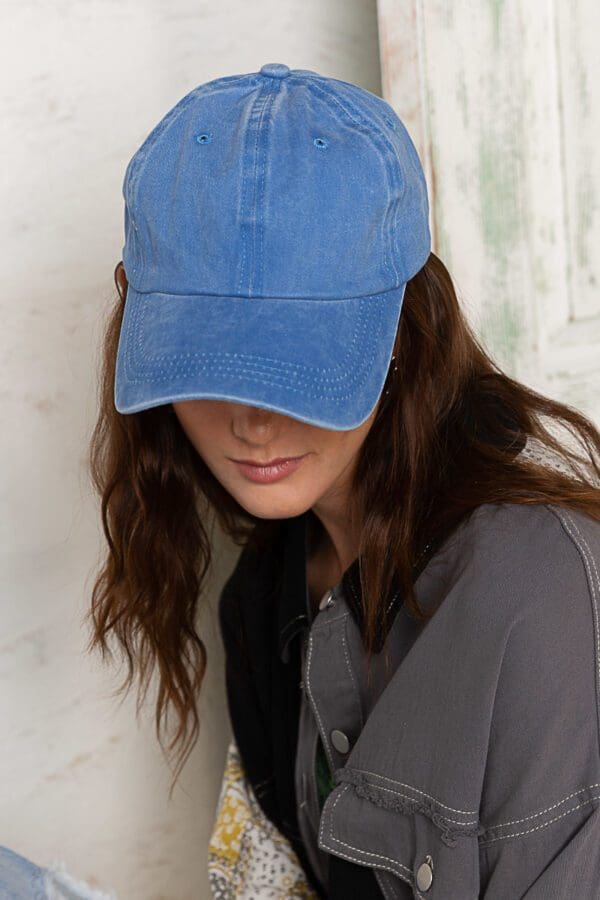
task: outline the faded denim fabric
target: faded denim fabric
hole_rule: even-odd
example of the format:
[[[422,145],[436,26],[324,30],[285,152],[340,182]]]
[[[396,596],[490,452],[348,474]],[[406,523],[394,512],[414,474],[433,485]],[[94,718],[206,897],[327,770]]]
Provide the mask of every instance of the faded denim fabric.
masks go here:
[[[407,281],[423,267],[431,251],[427,186],[416,148],[398,114],[382,97],[351,83],[280,63],[266,63],[259,71],[221,77],[194,88],[161,118],[131,158],[123,179],[125,241],[122,253],[128,288],[116,362],[115,407],[124,414],[187,398],[219,398],[275,410],[321,427],[346,430],[360,425],[375,407],[387,376]]]
[[[67,872],[63,863],[56,863],[49,867],[41,867],[8,847],[0,846],[0,900],[118,900],[117,895],[96,889],[76,879]]]
[[[313,863],[326,885],[328,854],[374,869],[381,891],[388,900],[597,900],[600,896],[600,703],[599,678],[600,524],[584,514],[547,504],[527,505],[492,503],[479,507],[447,540],[418,577],[414,587],[422,606],[437,608],[434,616],[424,627],[400,608],[386,642],[391,667],[384,671],[384,651],[375,658],[369,686],[360,633],[339,582],[303,634],[302,708],[296,765],[299,823]],[[316,798],[314,751],[319,732],[336,783],[319,814]],[[339,731],[348,738],[349,751],[340,753]]]

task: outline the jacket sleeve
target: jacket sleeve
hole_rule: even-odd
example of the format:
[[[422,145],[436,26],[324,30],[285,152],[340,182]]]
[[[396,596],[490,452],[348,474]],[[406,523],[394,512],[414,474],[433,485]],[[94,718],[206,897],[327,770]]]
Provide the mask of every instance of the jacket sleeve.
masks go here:
[[[482,900],[560,900],[600,898],[600,823],[599,656],[600,554],[596,539],[600,529],[584,531],[579,514],[562,511],[556,514],[564,535],[529,561],[536,569],[538,587],[523,605],[523,613],[515,619],[506,642],[494,700],[480,814],[485,830],[479,839],[481,894]]]

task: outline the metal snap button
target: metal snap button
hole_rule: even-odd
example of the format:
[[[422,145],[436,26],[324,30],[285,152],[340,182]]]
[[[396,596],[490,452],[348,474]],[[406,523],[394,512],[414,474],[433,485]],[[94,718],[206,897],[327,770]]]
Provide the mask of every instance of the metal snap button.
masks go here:
[[[328,589],[324,594],[319,604],[319,610],[324,610],[322,609],[328,608],[334,605],[335,601],[333,598],[333,589]]]
[[[331,741],[336,750],[337,750],[341,753],[347,753],[350,747],[350,743],[345,733],[340,730],[335,729],[330,732]]]
[[[268,63],[261,66],[260,73],[266,76],[281,78],[285,77],[289,74],[290,70],[287,65],[279,63]]]
[[[431,886],[433,879],[433,862],[432,857],[428,854],[425,861],[419,866],[416,877],[417,888],[422,891],[427,891]]]

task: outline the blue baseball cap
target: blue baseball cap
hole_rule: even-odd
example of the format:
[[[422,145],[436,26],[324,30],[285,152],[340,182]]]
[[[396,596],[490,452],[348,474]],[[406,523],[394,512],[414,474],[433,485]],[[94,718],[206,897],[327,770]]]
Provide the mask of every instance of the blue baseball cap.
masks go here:
[[[197,398],[223,399],[272,410],[333,431],[353,429],[366,420],[379,400],[389,368],[407,281],[423,267],[431,251],[427,186],[417,151],[403,123],[386,100],[352,83],[278,63],[267,63],[256,72],[221,77],[195,87],[164,115],[130,159],[123,180],[125,242],[122,253],[128,288],[117,353],[114,396],[116,409],[124,415],[175,401]]]

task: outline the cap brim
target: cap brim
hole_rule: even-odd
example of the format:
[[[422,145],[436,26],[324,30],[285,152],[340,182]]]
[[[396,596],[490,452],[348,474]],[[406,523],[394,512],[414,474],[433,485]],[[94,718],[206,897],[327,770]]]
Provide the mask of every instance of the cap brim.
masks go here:
[[[355,428],[367,419],[377,403],[386,378],[404,296],[406,284],[378,294],[343,299],[253,298],[139,292],[129,283],[116,361],[115,406],[120,413],[132,413],[175,401],[201,398],[226,400],[268,409],[326,429],[345,430]]]

